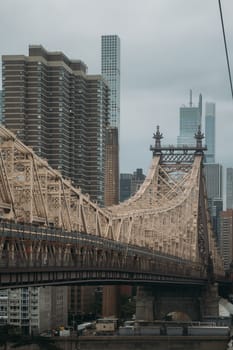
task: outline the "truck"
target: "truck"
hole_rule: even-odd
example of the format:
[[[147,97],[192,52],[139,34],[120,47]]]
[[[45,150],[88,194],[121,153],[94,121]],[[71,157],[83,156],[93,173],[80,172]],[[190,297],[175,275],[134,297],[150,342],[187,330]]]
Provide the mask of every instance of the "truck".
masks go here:
[[[107,335],[114,334],[118,327],[118,319],[116,318],[101,318],[96,320],[96,334],[99,335]]]

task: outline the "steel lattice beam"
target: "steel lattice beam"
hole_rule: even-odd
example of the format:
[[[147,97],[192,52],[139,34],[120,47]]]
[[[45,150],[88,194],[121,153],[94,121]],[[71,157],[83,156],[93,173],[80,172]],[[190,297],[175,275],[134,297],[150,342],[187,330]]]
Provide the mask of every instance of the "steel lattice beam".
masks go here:
[[[128,200],[118,205],[102,209],[87,196],[82,194],[81,190],[72,186],[70,181],[63,179],[60,173],[51,168],[46,161],[41,159],[28,147],[21,142],[7,129],[0,127],[0,214],[3,219],[12,220],[16,222],[28,223],[59,228],[65,231],[77,231],[95,235],[128,244],[132,244],[148,248],[148,249],[183,258],[195,263],[202,262],[207,263],[205,257],[211,254],[215,271],[223,271],[223,267],[214,236],[208,220],[207,202],[202,172],[202,153],[177,155],[173,153],[169,155],[155,154],[152,161],[151,167],[145,181],[135,195]],[[41,249],[38,245],[27,247],[30,251],[34,249],[38,257]],[[64,259],[67,255],[66,250],[62,252]],[[11,257],[14,252],[11,247]],[[49,253],[44,251],[43,256]]]

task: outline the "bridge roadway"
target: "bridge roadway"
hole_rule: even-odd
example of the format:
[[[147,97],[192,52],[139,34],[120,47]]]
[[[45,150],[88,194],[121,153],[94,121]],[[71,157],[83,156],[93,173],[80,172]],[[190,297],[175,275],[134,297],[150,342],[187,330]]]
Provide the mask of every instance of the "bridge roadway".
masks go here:
[[[141,247],[125,244],[93,235],[79,232],[68,232],[57,229],[3,221],[0,225],[0,288],[48,285],[89,284],[135,284],[139,285],[154,284],[204,285],[208,283],[206,268],[200,264],[191,262],[177,257],[154,251]]]

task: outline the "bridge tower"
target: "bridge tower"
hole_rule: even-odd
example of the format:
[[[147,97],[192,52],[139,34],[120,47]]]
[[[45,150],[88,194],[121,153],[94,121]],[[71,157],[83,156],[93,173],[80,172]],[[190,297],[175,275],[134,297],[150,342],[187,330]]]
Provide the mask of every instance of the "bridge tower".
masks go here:
[[[206,283],[203,285],[195,286],[191,289],[184,285],[177,285],[172,288],[168,283],[167,287],[154,286],[149,288],[139,287],[137,296],[136,319],[143,319],[152,320],[155,318],[165,317],[169,311],[176,311],[189,312],[189,317],[197,320],[218,316],[219,309],[218,304],[219,300],[218,291],[218,286],[215,282],[215,274],[219,273],[218,269],[222,270],[222,263],[218,253],[218,249],[212,228],[208,209],[206,188],[205,187],[205,179],[203,173],[203,158],[206,148],[202,144],[204,135],[201,131],[200,125],[194,136],[196,140],[196,147],[189,146],[177,147],[172,145],[161,147],[161,140],[163,136],[157,125],[157,130],[153,137],[155,140],[155,145],[150,147],[154,157],[159,157],[159,163],[161,168],[171,173],[172,172],[178,176],[180,171],[185,171],[184,168],[188,167],[192,164],[193,170],[195,167],[195,163],[198,163],[199,173],[193,180],[197,181],[196,186],[197,191],[196,195],[197,203],[194,212],[196,219],[196,232],[192,231],[192,235],[197,235],[196,248],[194,263],[199,262],[203,267],[203,272],[206,276]],[[184,308],[179,307],[183,304]],[[177,211],[174,215],[178,215]],[[170,180],[169,184],[173,183]],[[170,222],[173,222],[171,217]]]

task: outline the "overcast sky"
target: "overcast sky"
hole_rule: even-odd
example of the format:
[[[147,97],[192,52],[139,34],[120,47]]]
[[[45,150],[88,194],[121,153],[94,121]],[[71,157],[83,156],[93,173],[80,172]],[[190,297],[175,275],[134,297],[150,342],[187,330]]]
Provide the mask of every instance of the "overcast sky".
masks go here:
[[[216,102],[216,149],[217,161],[226,166],[233,166],[233,104],[230,91],[218,4],[218,0],[46,0],[0,0],[0,54],[28,54],[28,44],[41,44],[49,51],[63,51],[70,59],[81,59],[87,64],[89,73],[101,73],[101,34],[118,34],[121,40],[121,127],[120,154],[121,172],[132,172],[137,168],[142,168],[146,174],[152,157],[148,147],[153,143],[152,137],[158,123],[164,135],[164,144],[176,143],[179,132],[179,109],[183,104],[188,105],[190,87],[193,91],[193,102],[197,105],[199,92],[203,94],[203,102]],[[230,61],[233,65],[233,0],[222,0],[222,4]]]

